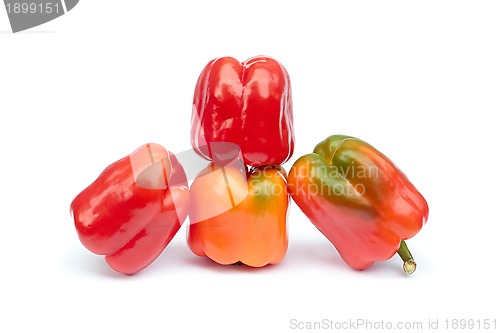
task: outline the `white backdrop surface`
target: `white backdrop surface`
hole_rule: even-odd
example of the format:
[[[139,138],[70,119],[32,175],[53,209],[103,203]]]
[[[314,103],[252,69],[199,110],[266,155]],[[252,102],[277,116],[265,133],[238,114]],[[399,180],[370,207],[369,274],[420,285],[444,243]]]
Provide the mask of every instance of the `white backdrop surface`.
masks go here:
[[[490,319],[500,328],[500,318],[494,307],[499,297],[497,259],[500,137],[496,115],[500,109],[500,3],[493,1],[353,1],[347,2],[249,1],[81,1],[72,11],[57,20],[21,33],[11,34],[6,12],[0,9],[0,144],[2,181],[0,187],[0,273],[0,331],[157,332],[294,332],[311,322],[332,323],[316,331],[335,331],[335,325],[363,321],[376,325],[421,322],[412,331],[426,332],[430,322],[452,329],[453,320],[475,319],[474,328]],[[294,203],[289,214],[290,249],[282,263],[260,269],[219,266],[192,254],[185,243],[185,225],[153,266],[130,278],[111,271],[102,258],[90,253],[79,243],[69,211],[70,201],[108,165],[147,142],[160,143],[172,152],[188,150],[193,89],[202,67],[213,57],[229,55],[242,60],[261,54],[273,56],[289,70],[293,91],[296,149],[286,168],[330,134],[349,134],[368,141],[391,158],[403,170],[430,203],[430,219],[419,234],[407,242],[419,264],[416,274],[403,276],[399,257],[360,272],[350,269]],[[344,325],[336,331],[357,331]]]

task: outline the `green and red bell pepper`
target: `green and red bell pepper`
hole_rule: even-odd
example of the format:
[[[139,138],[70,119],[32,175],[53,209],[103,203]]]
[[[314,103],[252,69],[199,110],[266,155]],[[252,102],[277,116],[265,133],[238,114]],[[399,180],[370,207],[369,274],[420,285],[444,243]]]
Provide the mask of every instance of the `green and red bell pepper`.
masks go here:
[[[288,189],[293,199],[311,221],[335,246],[346,263],[352,267],[361,270],[367,268],[375,262],[389,259],[397,252],[403,257],[405,272],[411,273],[415,270],[416,264],[403,241],[416,235],[428,218],[428,206],[426,201],[403,173],[388,158],[366,142],[350,136],[335,135],[329,137],[315,147],[313,153],[303,156],[296,161],[289,172]]]

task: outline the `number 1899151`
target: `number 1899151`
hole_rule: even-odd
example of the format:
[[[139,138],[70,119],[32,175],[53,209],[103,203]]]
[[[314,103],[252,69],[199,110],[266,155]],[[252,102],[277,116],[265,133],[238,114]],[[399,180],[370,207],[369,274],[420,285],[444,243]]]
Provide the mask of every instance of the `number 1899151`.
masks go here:
[[[58,2],[52,3],[38,3],[19,2],[17,3],[6,3],[6,7],[8,14],[14,13],[15,14],[47,14],[58,13],[63,10]]]

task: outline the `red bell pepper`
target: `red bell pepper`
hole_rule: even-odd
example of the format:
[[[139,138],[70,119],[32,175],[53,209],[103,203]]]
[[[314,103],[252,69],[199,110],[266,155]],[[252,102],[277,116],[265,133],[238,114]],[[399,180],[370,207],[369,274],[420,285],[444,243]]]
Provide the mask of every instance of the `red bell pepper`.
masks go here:
[[[287,161],[292,155],[294,147],[291,88],[289,76],[285,68],[278,62],[270,57],[253,57],[242,63],[231,57],[224,57],[215,59],[209,62],[200,75],[196,85],[193,102],[191,141],[194,150],[203,157],[209,160],[213,160],[209,147],[211,142],[229,142],[239,145],[245,163],[252,166],[279,165]]]
[[[328,138],[316,146],[313,153],[302,157],[292,166],[288,180],[288,189],[294,200],[311,221],[335,246],[346,263],[352,267],[361,270],[367,268],[375,262],[389,259],[397,252],[404,259],[404,271],[411,274],[417,266],[404,241],[416,235],[428,218],[428,205],[423,197],[400,170],[385,156],[367,143],[352,137],[335,135]]]
[[[176,157],[158,144],[145,144],[129,155],[108,166],[93,183],[76,196],[70,205],[78,235],[83,245],[93,253],[106,256],[106,261],[111,268],[125,274],[134,274],[152,263],[165,248],[176,233],[187,216],[189,208],[189,196],[186,176]]]

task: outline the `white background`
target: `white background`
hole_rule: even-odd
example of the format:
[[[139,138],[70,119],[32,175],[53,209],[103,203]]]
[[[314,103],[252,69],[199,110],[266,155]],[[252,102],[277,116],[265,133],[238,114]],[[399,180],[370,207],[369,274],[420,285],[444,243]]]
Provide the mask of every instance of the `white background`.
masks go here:
[[[500,109],[500,3],[493,1],[351,1],[347,2],[243,1],[156,1],[82,0],[72,11],[58,19],[23,33],[12,34],[4,9],[0,7],[0,222],[0,331],[151,332],[291,332],[290,320],[307,321],[329,320],[418,321],[438,319],[442,329],[447,318],[497,319],[499,329],[498,305],[499,157],[500,136],[495,115]],[[174,152],[189,149],[191,103],[195,82],[204,65],[213,57],[229,55],[242,60],[261,53],[279,59],[290,73],[293,90],[296,148],[287,170],[298,157],[311,151],[315,144],[332,134],[349,134],[365,139],[394,160],[428,200],[431,218],[419,234],[407,242],[419,264],[416,274],[404,277],[398,257],[358,273],[343,263],[331,244],[313,226],[294,203],[289,216],[290,251],[280,264],[260,269],[219,266],[192,254],[185,244],[185,226],[155,263],[137,276],[125,277],[109,269],[102,258],[90,253],[79,243],[69,211],[70,201],[108,165],[146,142],[157,142]]]

